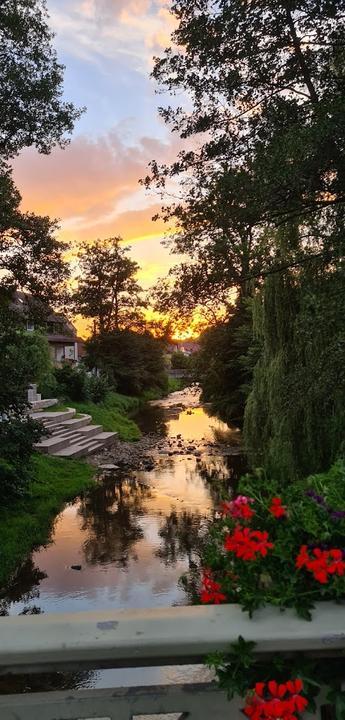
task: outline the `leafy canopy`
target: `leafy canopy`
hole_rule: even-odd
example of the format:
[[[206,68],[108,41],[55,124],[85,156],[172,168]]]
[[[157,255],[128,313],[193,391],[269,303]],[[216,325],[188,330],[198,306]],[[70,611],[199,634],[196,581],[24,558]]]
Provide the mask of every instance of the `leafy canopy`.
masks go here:
[[[162,166],[153,160],[145,185],[159,191],[166,202],[162,209],[163,218],[177,229],[171,236],[172,251],[186,254],[189,260],[172,271],[171,304],[195,306],[198,297],[208,297],[211,303],[227,300],[229,288],[234,287],[248,295],[247,279],[278,265],[282,255],[282,248],[271,228],[294,219],[304,230],[284,247],[284,262],[303,262],[306,255],[325,251],[338,252],[343,250],[342,217],[345,194],[344,136],[344,55],[345,51],[344,0],[267,0],[257,3],[240,0],[176,0],[171,6],[178,25],[172,38],[174,43],[155,63],[153,74],[161,89],[186,100],[185,105],[173,105],[160,109],[161,117],[186,143],[173,164]],[[162,296],[169,299],[169,289],[165,287]]]
[[[77,289],[73,294],[71,300],[75,312],[86,318],[93,318],[95,322],[95,331],[102,333],[142,325],[144,321],[143,312],[145,305],[143,298],[143,292],[135,277],[139,269],[138,264],[127,256],[131,248],[121,246],[122,238],[114,237],[103,241],[98,240],[91,244],[84,243],[78,255],[80,271]]]
[[[76,109],[73,104],[62,99],[64,66],[59,63],[52,42],[54,36],[49,27],[45,0],[2,0],[0,8],[0,40],[1,46],[0,65],[0,156],[6,159],[13,157],[23,148],[35,145],[40,152],[48,153],[54,145],[58,144],[63,147],[67,141],[65,136],[72,132],[75,121],[80,117],[82,110]]]

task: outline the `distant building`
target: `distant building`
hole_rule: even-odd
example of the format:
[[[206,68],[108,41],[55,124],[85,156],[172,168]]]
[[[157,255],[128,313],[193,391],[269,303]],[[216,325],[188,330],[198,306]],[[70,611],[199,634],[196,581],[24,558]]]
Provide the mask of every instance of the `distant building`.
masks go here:
[[[189,356],[195,353],[199,350],[200,346],[197,340],[177,340],[169,345],[168,350],[169,353],[181,352]]]
[[[21,292],[16,292],[13,301],[13,306],[22,313],[25,319],[27,332],[32,332],[37,329],[43,330],[46,334],[49,346],[52,362],[57,368],[66,362],[71,364],[78,363],[85,354],[85,348],[83,340],[78,337],[76,329],[72,323],[62,314],[56,313],[49,308],[43,308],[42,319],[36,320],[31,318],[36,316],[33,312],[33,306],[36,304],[34,299],[28,294]]]

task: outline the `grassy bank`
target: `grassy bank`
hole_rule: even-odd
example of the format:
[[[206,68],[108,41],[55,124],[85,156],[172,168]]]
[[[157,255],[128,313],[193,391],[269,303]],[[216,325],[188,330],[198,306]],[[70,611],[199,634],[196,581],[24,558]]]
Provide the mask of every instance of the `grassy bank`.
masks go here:
[[[118,432],[120,439],[127,441],[133,441],[139,439],[141,435],[139,428],[133,420],[128,416],[139,408],[141,401],[139,398],[122,395],[111,391],[103,402],[96,404],[89,401],[79,402],[66,399],[66,403],[50,407],[49,411],[64,410],[68,406],[75,408],[78,413],[84,413],[90,415],[94,424],[101,425],[105,431],[112,432]]]
[[[84,413],[91,416],[93,423],[102,425],[104,430],[109,432],[113,431],[118,433],[120,439],[126,441],[134,441],[139,439],[141,435],[140,429],[135,422],[130,416],[136,412],[143,403],[162,398],[164,393],[156,389],[146,391],[139,397],[126,396],[115,392],[110,392],[104,401],[96,404],[89,401],[80,402],[67,399],[65,403],[47,408],[51,411],[64,410],[69,406],[75,408],[78,413]],[[169,384],[166,394],[181,389],[185,386],[180,379],[169,378]]]
[[[17,501],[11,508],[5,508],[0,511],[0,587],[4,586],[16,569],[25,559],[32,549],[47,542],[49,538],[53,519],[65,503],[74,499],[92,486],[94,482],[94,468],[84,462],[68,460],[38,455],[33,458],[35,478],[30,487],[29,492],[25,498]]]
[[[129,415],[139,408],[140,402],[138,398],[125,396],[110,392],[105,401],[99,404],[88,402],[72,402],[78,413],[85,413],[91,415],[92,421],[96,424],[102,425],[104,430],[118,432],[120,439],[127,441],[133,441],[139,439],[141,435],[139,428]]]

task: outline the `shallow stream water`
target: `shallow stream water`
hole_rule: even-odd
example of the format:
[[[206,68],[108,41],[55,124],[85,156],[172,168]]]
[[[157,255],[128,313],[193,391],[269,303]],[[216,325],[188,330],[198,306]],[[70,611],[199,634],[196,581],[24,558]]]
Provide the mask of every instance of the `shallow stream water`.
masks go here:
[[[84,497],[66,506],[55,520],[50,543],[32,553],[3,599],[3,611],[7,614],[34,612],[52,613],[167,606],[188,603],[188,598],[179,582],[180,576],[196,562],[200,534],[218,502],[219,481],[226,485],[234,483],[240,468],[239,456],[222,453],[233,442],[238,442],[238,434],[197,404],[199,398],[186,392],[181,396],[174,394],[161,406],[146,406],[138,415],[137,420],[144,432],[154,432],[164,439],[164,446],[157,442],[155,468],[150,471],[100,474],[97,486]],[[150,682],[157,680],[159,669],[142,669],[138,671],[110,671],[120,684],[142,683],[146,674]],[[74,676],[72,685],[108,685],[110,670],[98,674],[82,673],[80,677]],[[180,448],[178,453],[169,452],[170,438],[175,440],[178,436]]]

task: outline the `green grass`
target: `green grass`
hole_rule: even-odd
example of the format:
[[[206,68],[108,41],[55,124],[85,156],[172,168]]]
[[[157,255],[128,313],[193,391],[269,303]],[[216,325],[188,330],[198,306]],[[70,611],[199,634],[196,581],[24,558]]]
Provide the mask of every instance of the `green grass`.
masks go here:
[[[93,423],[101,425],[105,431],[109,431],[118,432],[120,439],[127,441],[134,441],[139,439],[141,435],[139,428],[135,422],[127,415],[139,408],[140,402],[138,398],[134,398],[113,393],[110,393],[103,403],[97,404],[90,402],[74,402],[73,405],[79,413],[85,413],[91,415]]]
[[[25,498],[16,501],[11,508],[3,508],[0,512],[0,588],[5,585],[18,567],[35,547],[45,544],[49,541],[53,520],[65,503],[73,500],[93,486],[95,469],[90,465],[84,462],[50,457],[35,454],[33,460],[35,477]]]
[[[169,377],[168,380],[168,391],[169,393],[178,391],[179,390],[184,389],[185,386],[186,388],[186,382],[184,379],[180,378],[175,378]]]
[[[119,436],[121,440],[130,441],[138,440],[141,436],[139,428],[133,420],[128,415],[136,411],[141,404],[142,400],[136,397],[125,396],[114,392],[110,392],[104,402],[98,404],[88,401],[80,402],[69,400],[47,409],[52,412],[57,411],[63,412],[69,407],[75,408],[79,414],[84,413],[90,415],[94,424],[102,425],[104,431],[111,432],[118,432]]]

